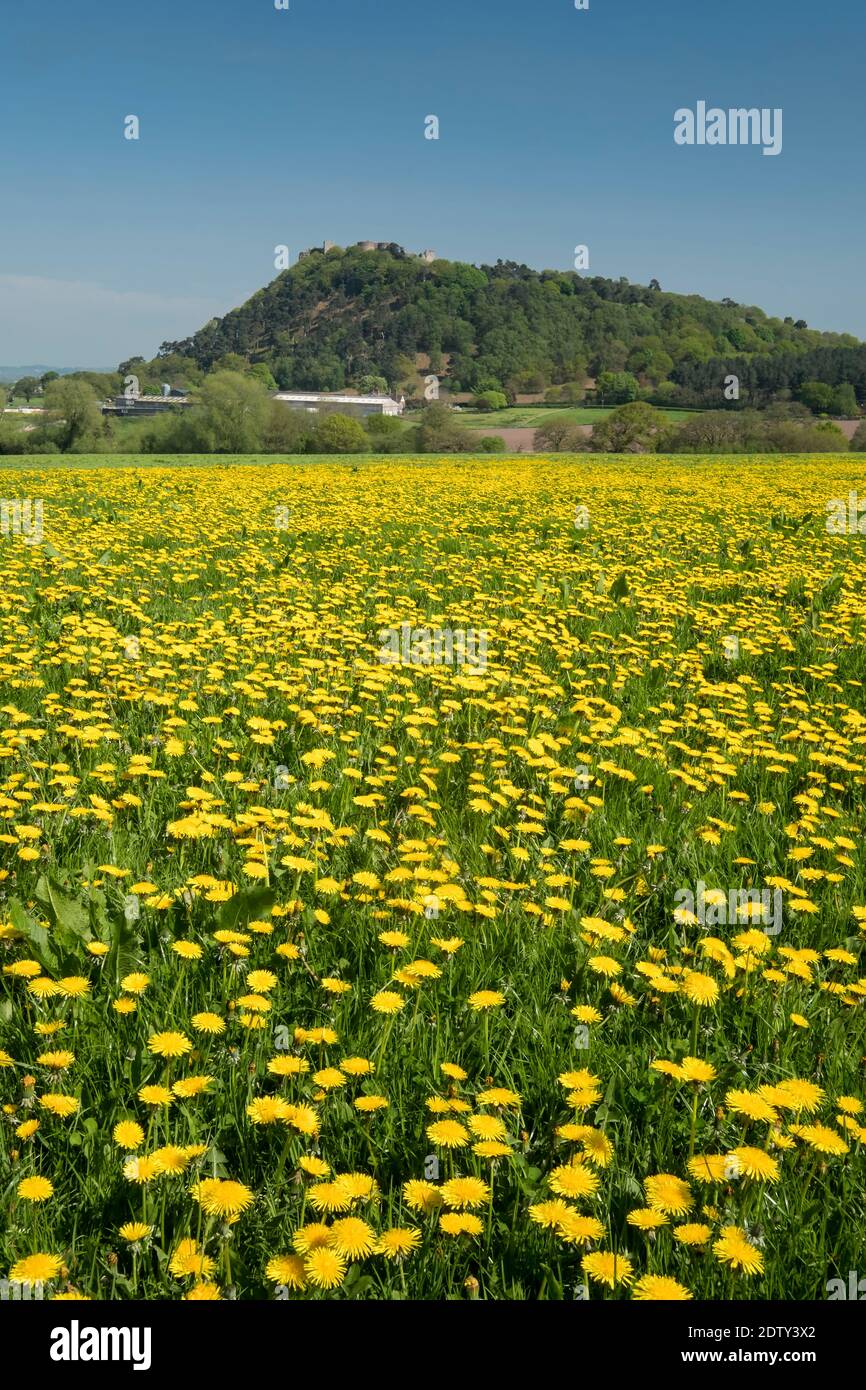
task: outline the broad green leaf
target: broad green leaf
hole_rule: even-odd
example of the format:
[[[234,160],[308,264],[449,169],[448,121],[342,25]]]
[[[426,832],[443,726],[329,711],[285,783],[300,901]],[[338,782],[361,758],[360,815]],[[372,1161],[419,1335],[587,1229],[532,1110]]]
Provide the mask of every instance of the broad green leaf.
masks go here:
[[[618,600],[628,595],[630,591],[626,576],[623,572],[611,586],[609,593],[611,598]]]
[[[114,913],[108,919],[110,926],[110,949],[105,961],[105,970],[110,978],[118,985],[125,975],[134,971],[142,965],[141,950],[141,939],[132,923],[128,922],[122,913]]]
[[[268,912],[276,900],[277,894],[273,887],[261,886],[238,892],[222,906],[218,918],[220,928],[231,930],[240,928]]]
[[[89,912],[87,907],[69,894],[57,881],[53,876],[49,876],[47,883],[49,900],[57,923],[66,931],[80,937],[85,941],[90,941],[92,937],[89,920]]]
[[[58,969],[58,959],[47,930],[34,920],[18,900],[14,898],[10,903],[10,917],[13,924],[29,941],[31,954],[47,972],[56,973]]]

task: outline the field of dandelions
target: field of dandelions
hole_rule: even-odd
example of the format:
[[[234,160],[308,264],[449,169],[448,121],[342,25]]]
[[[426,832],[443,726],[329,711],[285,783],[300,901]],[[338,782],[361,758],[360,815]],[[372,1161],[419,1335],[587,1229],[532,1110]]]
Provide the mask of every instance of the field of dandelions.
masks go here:
[[[411,461],[93,467],[90,460],[2,469],[3,496],[42,501],[41,535],[0,541],[0,1273],[6,1296],[136,1299],[825,1299],[827,1282],[863,1265],[866,876],[862,840],[866,778],[866,539],[826,531],[826,505],[857,485],[853,460],[830,459]],[[381,632],[404,625],[484,632],[487,665],[383,663]],[[725,911],[730,890],[781,893],[778,930],[746,907]],[[681,903],[706,884],[700,912]]]

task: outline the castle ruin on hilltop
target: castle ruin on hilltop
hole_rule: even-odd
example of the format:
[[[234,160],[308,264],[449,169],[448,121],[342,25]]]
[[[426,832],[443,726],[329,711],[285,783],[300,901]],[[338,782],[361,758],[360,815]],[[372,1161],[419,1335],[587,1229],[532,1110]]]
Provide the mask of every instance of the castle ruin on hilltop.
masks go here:
[[[357,249],[363,251],[387,251],[396,256],[407,258],[415,254],[407,252],[399,243],[380,241],[364,240],[356,243],[351,249]],[[336,243],[326,239],[322,246],[315,246],[299,253],[298,260],[302,260],[314,253],[325,254],[336,247]],[[428,248],[419,253],[414,257],[429,264],[437,259],[436,252]]]

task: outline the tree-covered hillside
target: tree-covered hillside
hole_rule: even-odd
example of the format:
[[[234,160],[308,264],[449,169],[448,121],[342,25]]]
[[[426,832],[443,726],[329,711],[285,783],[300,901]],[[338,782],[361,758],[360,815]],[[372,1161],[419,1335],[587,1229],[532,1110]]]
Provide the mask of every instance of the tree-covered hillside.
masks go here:
[[[480,267],[443,260],[428,263],[399,251],[334,250],[310,253],[235,310],[211,322],[185,341],[163,344],[159,353],[167,368],[184,360],[206,371],[239,357],[267,369],[281,388],[332,390],[361,385],[366,377],[383,377],[391,388],[418,385],[418,373],[436,372],[451,391],[533,392],[607,373],[628,373],[662,402],[719,405],[725,376],[734,372],[751,391],[752,403],[798,392],[804,382],[851,383],[859,400],[866,398],[866,349],[854,336],[813,331],[801,320],[771,318],[758,308],[664,292],[653,280],[650,287],[559,271],[536,271],[510,261]]]

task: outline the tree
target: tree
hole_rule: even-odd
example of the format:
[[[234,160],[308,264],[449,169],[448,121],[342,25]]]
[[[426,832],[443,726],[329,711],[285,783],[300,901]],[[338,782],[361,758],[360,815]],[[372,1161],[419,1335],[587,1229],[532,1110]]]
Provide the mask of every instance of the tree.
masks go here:
[[[572,436],[573,424],[564,415],[554,415],[551,419],[534,431],[533,446],[539,452],[557,452],[563,449]]]
[[[0,455],[20,454],[33,451],[28,443],[32,439],[32,435],[25,433],[20,423],[20,417],[0,414]]]
[[[842,430],[830,420],[816,422],[782,421],[764,421],[765,435],[761,448],[769,452],[792,453],[835,453],[848,451],[849,442]]]
[[[799,399],[815,414],[830,413],[834,403],[834,391],[832,386],[822,381],[805,381],[799,389]]]
[[[672,405],[677,399],[680,388],[672,381],[665,380],[660,382],[652,393],[651,399],[653,404],[662,407]]]
[[[334,392],[344,389],[346,377],[344,363],[336,353],[321,352],[311,347],[306,350],[298,350],[294,358],[293,375],[294,388],[303,391]]]
[[[140,356],[134,356],[120,363],[117,368],[118,372],[122,377],[131,374],[138,374],[138,368],[145,364],[145,359]]]
[[[266,363],[257,363],[250,368],[249,375],[254,378],[260,381],[268,392],[273,392],[277,390],[277,383],[270,369]]]
[[[630,373],[623,371],[604,371],[599,374],[596,383],[596,392],[600,403],[616,405],[636,400],[639,389],[639,384],[636,378]]]
[[[854,418],[859,412],[858,402],[853,386],[846,382],[835,389],[831,413],[839,418]]]
[[[793,420],[806,421],[812,423],[812,413],[804,403],[797,401],[778,401],[769,405],[763,413],[765,420]]]
[[[92,448],[104,430],[104,424],[97,398],[91,386],[85,381],[66,378],[59,378],[49,384],[45,392],[45,407],[48,414],[48,428],[60,452],[82,451],[88,447]]]
[[[64,379],[69,380],[84,381],[91,387],[97,396],[101,400],[119,393],[121,382],[115,374],[109,374],[83,371],[70,374]],[[159,394],[161,390],[161,382],[155,382],[153,386],[153,393]]]
[[[49,370],[42,374],[39,379],[39,383],[43,390],[50,382],[59,378],[59,373],[53,370]]]
[[[459,424],[459,419],[445,404],[433,402],[427,405],[421,413],[420,422],[415,432],[415,444],[418,452],[439,452],[446,453],[471,452],[475,442],[472,433]]]
[[[570,381],[563,384],[560,389],[561,393],[560,398],[564,403],[575,404],[583,402],[586,397],[586,389],[584,385],[576,381]]]
[[[354,418],[336,412],[325,416],[316,425],[311,446],[313,452],[331,454],[347,454],[365,452],[369,447],[369,437],[360,421]]]
[[[398,416],[375,413],[366,416],[363,423],[365,429],[372,437],[379,439],[390,436],[398,436],[404,434],[404,425]]]
[[[314,429],[309,415],[289,408],[286,404],[275,400],[269,400],[268,411],[262,435],[262,450],[267,453],[294,455],[308,452],[311,445]]]
[[[403,352],[398,352],[394,360],[393,377],[399,384],[408,386],[416,377],[416,366],[414,358]],[[435,372],[439,370],[431,364],[431,370]]]
[[[479,438],[477,446],[480,452],[487,453],[502,453],[506,452],[507,448],[505,440],[502,436],[492,435],[486,435]]]
[[[39,380],[33,376],[25,376],[15,383],[12,392],[13,399],[14,398],[23,396],[29,404],[34,395],[38,394],[39,388]]]
[[[506,395],[500,391],[491,389],[482,392],[474,398],[473,404],[476,409],[483,412],[494,411],[504,409],[508,404]]]
[[[629,349],[626,343],[618,338],[605,336],[600,343],[589,365],[590,374],[598,378],[603,372],[618,372],[623,370],[628,356]]]
[[[761,417],[757,411],[751,410],[736,411],[717,410],[702,412],[691,417],[673,429],[664,441],[664,451],[692,453],[739,453],[757,452],[762,442]]]
[[[154,390],[159,391],[163,383],[169,382],[172,387],[186,391],[202,383],[206,374],[193,358],[170,351],[147,362],[141,357],[131,358],[121,364],[113,378],[115,393],[120,389],[126,376],[133,375],[139,379],[143,393],[150,393]]]
[[[388,383],[385,377],[380,375],[366,374],[361,377],[358,382],[358,390],[360,394],[371,395],[388,395]]]
[[[492,392],[507,394],[506,390],[498,379],[489,376],[483,378],[479,377],[476,381],[475,390],[475,395],[480,395]]]
[[[769,453],[820,453],[843,452],[849,445],[842,431],[830,421],[818,423],[791,415],[764,413],[753,410],[733,411],[703,411],[672,430],[660,446],[667,452],[734,454]]]
[[[512,384],[515,394],[539,394],[545,391],[550,375],[548,371],[535,369],[520,374]]]
[[[560,452],[575,453],[587,451],[590,447],[590,432],[588,428],[573,424],[566,418],[552,419],[535,431],[533,439],[533,448],[540,452]]]
[[[214,365],[217,371],[227,371],[241,373],[247,373],[250,369],[250,365],[247,359],[238,353],[230,352],[223,355]]]
[[[592,449],[596,452],[654,452],[658,441],[666,429],[666,418],[649,403],[636,401],[618,408],[593,428]]]
[[[409,433],[398,417],[379,414],[371,414],[364,421],[364,427],[370,437],[372,449],[378,453],[404,453]]]
[[[199,451],[221,453],[255,453],[260,451],[269,416],[269,399],[263,383],[251,375],[227,371],[217,371],[206,378],[200,389],[197,404],[177,419],[177,433],[180,438],[202,442],[190,452]]]
[[[278,388],[283,391],[290,390],[293,385],[293,360],[290,356],[281,355],[273,362],[272,369]]]
[[[666,352],[658,339],[650,339],[640,344],[630,353],[626,366],[631,373],[646,376],[656,383],[666,380],[674,366],[673,358]]]

